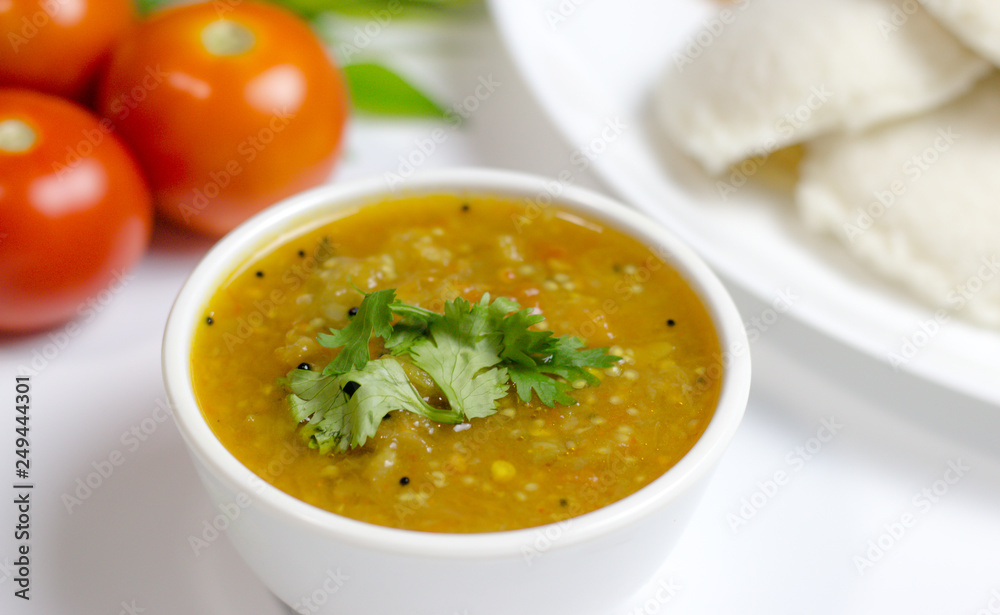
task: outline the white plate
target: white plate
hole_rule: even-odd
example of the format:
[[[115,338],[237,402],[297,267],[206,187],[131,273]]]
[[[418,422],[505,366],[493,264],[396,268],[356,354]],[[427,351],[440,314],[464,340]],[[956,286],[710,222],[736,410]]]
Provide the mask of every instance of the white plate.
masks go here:
[[[695,54],[715,36],[702,33],[718,5],[704,0],[490,0],[495,21],[514,59],[547,113],[580,154],[566,162],[569,175],[588,163],[627,201],[670,226],[698,250],[724,276],[770,303],[786,292],[793,298],[789,312],[820,331],[885,361],[966,394],[1000,405],[1000,334],[951,317],[945,324],[934,322],[933,311],[861,268],[831,239],[810,234],[801,225],[789,198],[752,182],[723,198],[715,182],[693,163],[667,151],[650,116],[650,93],[667,64],[675,61],[678,53]],[[746,316],[752,338],[783,312],[779,310]],[[732,10],[738,14],[742,3],[732,3]]]

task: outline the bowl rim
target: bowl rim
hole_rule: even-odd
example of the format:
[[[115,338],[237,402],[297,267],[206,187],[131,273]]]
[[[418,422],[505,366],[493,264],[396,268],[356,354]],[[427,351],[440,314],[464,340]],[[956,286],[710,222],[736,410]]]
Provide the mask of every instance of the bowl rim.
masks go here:
[[[247,494],[256,505],[320,536],[351,545],[391,553],[443,558],[484,558],[522,556],[524,546],[559,529],[547,550],[561,549],[619,530],[657,511],[687,491],[713,469],[736,432],[747,405],[751,375],[748,339],[741,317],[723,284],[695,252],[666,228],[632,208],[599,193],[540,176],[510,171],[460,167],[413,173],[396,187],[388,174],[337,184],[331,184],[300,193],[264,210],[233,230],[208,251],[185,281],[171,309],[164,332],[162,351],[163,378],[173,415],[190,453],[237,494]],[[318,211],[330,214],[344,208],[417,195],[457,193],[532,199],[542,207],[550,204],[586,215],[633,236],[655,250],[686,279],[708,310],[720,343],[723,380],[716,412],[696,444],[667,472],[629,496],[596,510],[555,523],[521,529],[482,533],[433,533],[385,527],[340,516],[295,498],[256,476],[223,446],[206,422],[194,397],[189,365],[192,334],[217,283],[232,273],[254,252],[297,227]]]

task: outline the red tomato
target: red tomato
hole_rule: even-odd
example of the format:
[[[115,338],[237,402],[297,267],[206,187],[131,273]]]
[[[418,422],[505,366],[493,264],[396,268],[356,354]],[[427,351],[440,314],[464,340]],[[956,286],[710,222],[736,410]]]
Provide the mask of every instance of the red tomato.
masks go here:
[[[56,325],[88,310],[86,302],[125,273],[142,256],[149,239],[153,213],[151,198],[136,161],[112,131],[110,120],[101,122],[89,112],[63,99],[25,90],[0,90],[0,330],[23,331]]]
[[[91,93],[99,72],[110,54],[111,49],[135,22],[133,0],[0,0],[0,30],[4,35],[0,50],[0,87],[24,87],[80,100]]]
[[[180,6],[163,10],[141,25],[116,49],[100,91],[99,105],[103,114],[114,121],[146,170],[159,212],[180,225],[212,235],[222,235],[253,214],[276,201],[327,180],[336,158],[347,114],[347,95],[342,77],[307,24],[289,12],[271,5],[245,1],[238,3],[219,2]]]

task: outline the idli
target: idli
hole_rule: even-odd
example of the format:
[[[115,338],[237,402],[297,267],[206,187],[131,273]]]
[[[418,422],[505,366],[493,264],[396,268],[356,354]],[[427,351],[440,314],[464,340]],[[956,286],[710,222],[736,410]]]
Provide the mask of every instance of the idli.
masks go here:
[[[1000,3],[995,0],[920,0],[929,13],[967,45],[993,63],[1000,66]]]
[[[719,174],[738,161],[760,155],[838,129],[858,131],[876,123],[930,109],[961,94],[989,70],[990,64],[969,50],[925,12],[915,0],[793,0],[743,0],[725,9],[676,51],[655,95],[655,112],[672,143],[699,161],[711,174]]]
[[[976,86],[973,91],[953,103],[926,114],[878,127],[861,134],[839,134],[821,138],[807,145],[796,193],[796,203],[808,228],[833,234],[867,267],[904,285],[936,308],[957,312],[980,324],[1000,328],[1000,118],[1000,76],[993,74]]]

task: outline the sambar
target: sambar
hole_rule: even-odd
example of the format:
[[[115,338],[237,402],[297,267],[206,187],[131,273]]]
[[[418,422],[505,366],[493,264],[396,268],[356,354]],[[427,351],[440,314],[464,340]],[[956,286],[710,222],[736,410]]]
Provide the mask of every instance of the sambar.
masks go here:
[[[708,424],[720,394],[720,346],[707,311],[685,281],[651,248],[613,229],[561,209],[496,198],[438,195],[399,199],[344,212],[295,237],[266,246],[222,283],[207,305],[193,343],[191,362],[195,395],[209,425],[228,450],[258,476],[295,497],[332,512],[378,525],[434,532],[493,532],[541,525],[594,510],[629,495],[664,473],[691,448]],[[376,435],[362,447],[343,453],[321,454],[308,446],[288,408],[287,394],[279,379],[299,365],[324,367],[336,354],[316,341],[318,334],[346,326],[365,292],[394,287],[405,302],[439,311],[445,300],[460,296],[476,301],[485,293],[507,297],[546,316],[544,326],[559,335],[577,335],[590,347],[605,346],[622,361],[598,374],[601,385],[572,391],[578,405],[550,407],[521,401],[513,392],[501,401],[496,414],[459,425],[442,425],[389,407]]]

